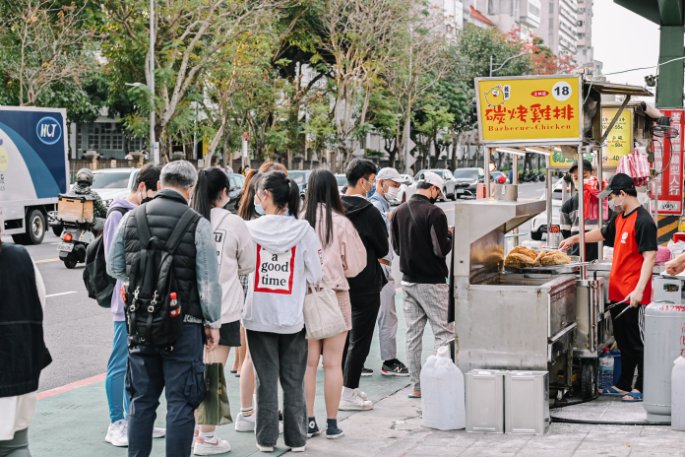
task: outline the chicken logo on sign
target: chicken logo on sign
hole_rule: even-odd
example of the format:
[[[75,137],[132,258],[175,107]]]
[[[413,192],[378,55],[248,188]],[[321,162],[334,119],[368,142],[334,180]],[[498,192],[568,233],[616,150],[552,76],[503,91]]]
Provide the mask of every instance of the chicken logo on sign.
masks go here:
[[[501,85],[497,85],[488,91],[484,94],[486,102],[488,106],[493,107],[503,105],[505,102],[505,95],[503,89]]]

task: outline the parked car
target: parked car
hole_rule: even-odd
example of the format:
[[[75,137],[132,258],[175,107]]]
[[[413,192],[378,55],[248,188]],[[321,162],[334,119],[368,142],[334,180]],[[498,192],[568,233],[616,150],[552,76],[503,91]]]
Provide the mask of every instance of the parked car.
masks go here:
[[[338,189],[341,195],[343,194],[347,186],[347,179],[345,174],[335,174],[335,177],[337,181],[338,187]]]
[[[452,173],[449,169],[424,169],[416,173],[413,180],[419,180],[420,176],[424,173],[428,171],[433,172],[439,175],[445,182],[443,192],[445,195],[445,202],[447,198],[452,198],[454,201],[457,198],[455,190],[456,182]]]
[[[560,213],[562,205],[562,195],[563,177],[555,183],[552,188],[552,225],[560,225]],[[547,233],[547,216],[546,211],[534,217],[531,224],[531,239],[538,241],[542,239],[543,235]],[[544,191],[540,198],[543,200],[546,198]]]
[[[94,179],[91,187],[93,191],[97,192],[107,208],[115,198],[126,198],[131,191],[139,170],[136,168],[113,168],[111,169],[103,169],[93,171]]]
[[[456,197],[459,198],[476,196],[477,184],[484,182],[484,172],[483,168],[473,167],[471,168],[460,168],[454,170],[454,178],[456,185]]]
[[[234,173],[228,173],[230,185],[229,194],[230,199],[225,208],[226,209],[234,213],[236,213],[238,209],[240,200],[242,196],[242,191],[246,178],[242,174]]]
[[[312,170],[288,170],[288,177],[295,181],[299,188],[301,196],[304,197],[304,193],[305,193],[308,180]]]

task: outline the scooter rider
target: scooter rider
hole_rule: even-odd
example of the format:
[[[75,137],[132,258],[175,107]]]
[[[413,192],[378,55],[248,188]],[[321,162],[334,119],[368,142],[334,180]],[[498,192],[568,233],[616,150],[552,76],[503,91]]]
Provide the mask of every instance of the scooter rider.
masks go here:
[[[91,189],[94,177],[93,173],[90,169],[82,168],[76,173],[76,183],[72,186],[71,193],[78,195],[91,196],[95,197],[94,204],[94,216],[97,218],[101,218],[104,220],[107,216],[107,209],[98,194]]]

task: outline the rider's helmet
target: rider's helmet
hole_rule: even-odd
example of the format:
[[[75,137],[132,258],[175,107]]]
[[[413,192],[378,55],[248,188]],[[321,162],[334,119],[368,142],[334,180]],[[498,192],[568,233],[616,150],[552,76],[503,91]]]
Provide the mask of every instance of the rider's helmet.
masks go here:
[[[89,187],[92,185],[94,176],[92,171],[87,168],[81,168],[76,174],[76,181],[79,186],[84,187]]]

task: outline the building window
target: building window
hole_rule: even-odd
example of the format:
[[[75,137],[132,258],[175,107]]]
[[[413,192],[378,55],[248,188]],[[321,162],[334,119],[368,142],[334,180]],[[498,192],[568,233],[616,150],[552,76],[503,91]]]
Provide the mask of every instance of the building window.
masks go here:
[[[535,5],[529,3],[528,8],[528,13],[532,15],[538,17],[540,16],[540,8],[539,8]]]

